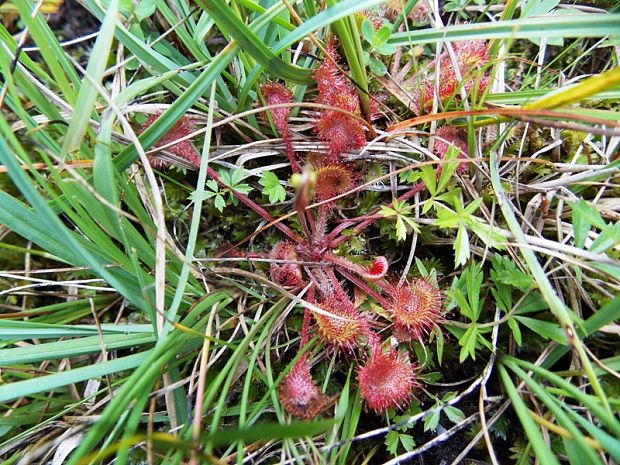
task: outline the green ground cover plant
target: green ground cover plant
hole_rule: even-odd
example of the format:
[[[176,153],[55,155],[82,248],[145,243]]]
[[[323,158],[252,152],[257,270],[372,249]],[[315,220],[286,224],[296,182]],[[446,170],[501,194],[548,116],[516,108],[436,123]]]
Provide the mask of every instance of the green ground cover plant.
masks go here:
[[[196,0],[69,0],[60,14],[84,14],[97,20],[97,32],[64,39],[52,19],[59,2],[12,0],[0,6],[0,186],[0,464],[233,464],[394,464],[398,463],[559,464],[612,464],[620,461],[618,318],[620,314],[620,117],[620,12],[615,2],[455,0],[324,0]]]

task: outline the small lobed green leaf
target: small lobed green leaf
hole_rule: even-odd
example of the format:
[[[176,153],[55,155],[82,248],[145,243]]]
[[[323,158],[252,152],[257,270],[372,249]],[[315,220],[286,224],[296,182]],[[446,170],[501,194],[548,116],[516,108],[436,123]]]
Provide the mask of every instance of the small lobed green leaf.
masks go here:
[[[515,318],[510,318],[507,323],[512,332],[515,342],[519,348],[522,344],[522,335],[518,322]]]
[[[552,11],[560,2],[559,0],[527,0],[521,8],[521,13],[520,18],[526,18],[532,16],[541,15],[546,14]]]
[[[446,405],[443,410],[446,415],[451,422],[456,424],[463,420],[465,417],[464,413],[458,408],[450,405]]]
[[[399,434],[397,430],[392,430],[387,433],[384,442],[389,453],[394,456],[397,455],[399,444]]]
[[[478,335],[476,327],[472,323],[467,329],[459,341],[459,344],[462,346],[459,357],[459,362],[462,363],[470,356],[475,361],[475,356],[476,342]]]
[[[369,19],[365,18],[362,22],[361,29],[362,35],[366,41],[367,41],[372,44],[374,43],[375,39],[375,32],[374,27]]]
[[[436,430],[440,420],[441,412],[440,410],[436,410],[432,414],[425,417],[424,422],[424,430],[425,432],[434,431]]]
[[[389,56],[393,55],[396,51],[397,47],[391,44],[387,43],[383,43],[383,44],[375,46],[375,50],[380,54],[385,56]]]
[[[134,13],[139,22],[149,17],[154,13],[156,9],[156,5],[154,0],[141,0],[139,4],[135,7]]]
[[[441,329],[438,325],[434,325],[433,331],[435,335],[436,341],[436,347],[437,361],[440,366],[442,365],[443,357],[445,342],[445,338],[443,333]]]
[[[513,286],[522,291],[526,290],[532,285],[533,281],[532,277],[518,270],[515,271],[507,271],[503,272],[501,278],[503,283]]]
[[[437,193],[441,193],[446,187],[448,183],[452,178],[460,162],[457,159],[461,149],[459,149],[453,145],[450,145],[443,159],[444,162],[442,166],[438,184],[437,187]]]
[[[563,345],[567,345],[567,341],[564,333],[558,324],[533,318],[522,316],[515,316],[514,318],[527,327],[544,338],[550,340],[551,340]]]
[[[398,212],[397,212],[392,208],[381,204],[380,209],[380,214],[385,217],[387,217],[398,216]]]
[[[469,235],[466,228],[461,225],[458,229],[456,238],[453,246],[455,254],[455,264],[457,267],[466,264],[469,259],[470,255]]]
[[[390,37],[391,33],[391,29],[390,25],[386,24],[383,24],[376,33],[374,39],[374,44],[377,45],[383,45]]]
[[[409,452],[413,450],[416,444],[413,437],[411,435],[400,433],[399,435],[399,439],[402,446],[405,450],[405,451]]]
[[[404,222],[402,217],[399,215],[396,220],[396,234],[397,238],[399,241],[403,241],[406,239],[407,233],[407,229]]]
[[[222,195],[217,194],[215,197],[214,204],[215,208],[221,213],[222,213],[226,205],[226,201]]]
[[[369,57],[368,64],[370,71],[374,74],[378,76],[383,76],[388,73],[387,72],[387,68],[385,64],[381,61],[373,57]]]
[[[268,196],[270,203],[280,202],[286,200],[286,191],[280,183],[279,179],[273,172],[269,171],[264,171],[258,183],[263,186],[263,194]]]

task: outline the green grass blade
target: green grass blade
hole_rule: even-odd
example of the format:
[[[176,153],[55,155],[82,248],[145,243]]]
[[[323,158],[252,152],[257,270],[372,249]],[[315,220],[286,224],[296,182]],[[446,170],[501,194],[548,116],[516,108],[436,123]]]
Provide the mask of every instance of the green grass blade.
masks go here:
[[[66,136],[61,151],[61,158],[80,147],[90,122],[90,118],[98,95],[98,91],[95,84],[100,84],[104,73],[107,67],[107,59],[110,54],[119,7],[119,0],[111,0],[104,20],[91,55],[86,71],[86,75],[83,79]]]
[[[37,377],[27,380],[1,385],[0,386],[0,402],[5,402],[40,392],[46,392],[54,390],[67,385],[132,369],[139,366],[150,356],[151,352],[147,351],[113,360],[50,375]]]
[[[94,449],[100,441],[104,439],[128,406],[146,387],[151,385],[166,364],[170,362],[177,354],[179,350],[192,335],[176,330],[170,332],[156,347],[139,355],[143,355],[137,368],[128,378],[126,382],[114,398],[108,405],[102,414],[99,420],[90,430],[81,443],[68,460],[67,465],[77,465],[83,457]],[[195,306],[190,314],[182,321],[183,325],[192,327],[197,317],[215,304],[222,305],[228,302],[226,293],[213,293],[202,300]]]
[[[576,412],[568,407],[566,411],[574,420],[582,426],[587,433],[591,435],[593,439],[597,440],[601,445],[604,451],[610,454],[610,455],[616,462],[620,461],[620,440],[617,435],[615,437],[598,428],[594,425],[586,420]]]
[[[560,402],[548,393],[543,386],[529,376],[524,370],[513,364],[509,366],[519,378],[520,377],[541,402],[552,412],[557,422],[567,430],[572,436],[571,444],[575,446],[573,450],[573,455],[582,459],[577,463],[586,463],[594,465],[599,465],[602,463],[597,455],[597,452],[588,445],[584,436],[576,425],[562,409]]]
[[[252,30],[240,20],[228,6],[221,0],[213,0],[207,1],[199,0],[199,3],[209,14],[213,18],[220,29],[238,42],[242,49],[246,51],[259,63],[275,75],[283,79],[298,83],[311,83],[311,71],[285,62],[275,54],[264,44],[260,40]]]
[[[602,91],[614,88],[620,84],[620,67],[617,67],[600,74],[590,77],[580,83],[573,86],[550,93],[544,97],[523,107],[526,109],[553,109],[579,102],[595,95]]]
[[[276,439],[308,437],[323,433],[333,426],[334,420],[321,420],[323,421],[301,422],[294,422],[285,425],[264,423],[253,425],[247,428],[228,428],[204,434],[201,438],[215,446],[220,446],[230,444],[240,440],[247,442],[253,442],[257,441],[278,438]]]
[[[560,37],[564,38],[595,37],[604,37],[620,31],[620,14],[577,14],[541,18],[531,18],[515,20],[452,26],[448,26],[444,28],[432,28],[392,34],[388,42],[393,45],[400,46],[435,43],[445,41],[456,41],[482,39],[514,39],[535,37],[540,38],[547,38]]]
[[[31,35],[40,51],[41,55],[50,69],[54,82],[61,91],[69,104],[74,104],[76,97],[72,84],[75,85],[79,81],[78,77],[53,33],[41,14],[39,12],[34,18],[30,15],[34,9],[33,3],[29,0],[15,0],[21,19],[28,28]]]
[[[561,377],[546,369],[526,361],[514,357],[504,356],[503,362],[512,366],[517,365],[527,370],[531,371],[553,383],[564,390],[572,397],[578,401],[584,406],[612,431],[620,437],[620,423],[618,419],[601,407],[600,403],[592,400],[591,396],[587,395],[573,384]]]
[[[520,224],[515,216],[500,179],[498,168],[497,152],[493,150],[490,154],[490,163],[491,181],[501,212],[517,242],[525,246],[520,248],[520,252],[524,258],[527,265],[535,280],[544,299],[547,303],[551,311],[558,321],[566,337],[568,343],[578,354],[587,376],[592,385],[594,390],[606,409],[610,409],[606,394],[594,372],[592,366],[574,325],[575,315],[564,304],[559,298],[555,290],[549,281],[533,250],[527,247],[527,242]]]
[[[175,70],[182,65],[175,62],[145,43],[125,28],[122,24],[118,23],[115,32],[116,37],[141,63],[145,65],[152,74],[169,72]],[[85,5],[91,13],[101,21],[103,21],[106,15],[106,11],[100,6],[100,3],[94,0],[86,0]],[[178,74],[178,81],[184,85],[190,85],[197,77],[188,71],[184,71]]]
[[[527,406],[525,405],[504,366],[500,364],[498,368],[501,380],[524,430],[541,465],[559,465],[559,462],[545,442],[543,441],[543,437],[541,432],[529,414]]]
[[[102,339],[105,346],[106,350],[122,349],[133,347],[138,347],[155,342],[156,338],[151,334],[133,334],[129,335],[121,334],[115,335],[104,335],[100,340],[99,336],[94,336],[41,344],[32,345],[10,349],[5,349],[0,352],[0,366],[8,366],[20,364],[34,363],[46,360],[60,359],[95,353],[100,353],[102,349]]]
[[[311,33],[331,24],[335,21],[346,17],[364,9],[369,9],[381,4],[384,0],[344,0],[333,5],[316,15],[304,21],[304,23],[288,34],[279,41],[271,46],[276,53],[280,53],[290,46],[294,43],[299,41]]]
[[[92,325],[69,325],[40,323],[32,321],[22,321],[0,320],[0,340],[33,339],[59,338],[66,337],[91,336],[97,335],[98,331],[96,326]],[[102,324],[98,327],[104,335],[120,334],[127,335],[138,335],[152,332],[152,326],[148,324]],[[35,309],[38,311],[44,311],[52,306]],[[91,303],[87,300],[84,304],[88,305]],[[57,309],[60,305],[54,305]]]
[[[486,98],[487,102],[506,105],[523,105],[543,97],[548,94],[549,90],[543,89],[537,89],[533,90],[524,90],[506,93],[488,94]],[[583,100],[616,100],[620,99],[620,90],[607,89],[600,92],[595,95],[588,96]],[[602,111],[607,112],[604,110],[599,110],[588,108],[582,108],[581,111],[595,112]],[[595,116],[595,113],[591,113],[591,116]],[[615,113],[616,118],[620,117]]]
[[[4,139],[0,137],[0,160],[8,169],[9,175],[17,187],[32,206],[32,210],[24,206],[11,212],[9,219],[14,222],[8,226],[17,231],[23,236],[32,240],[37,239],[42,241],[41,245],[51,243],[58,252],[60,257],[67,257],[71,259],[73,264],[80,266],[86,265],[91,266],[96,273],[136,305],[146,310],[150,308],[149,304],[144,300],[140,290],[136,286],[135,279],[127,279],[128,275],[121,269],[109,269],[105,267],[109,262],[96,253],[90,248],[85,246],[82,239],[77,236],[64,225],[33,186],[32,182],[26,175],[15,159]],[[28,230],[24,220],[38,221],[43,229],[47,228],[47,233]],[[13,147],[19,147],[6,125],[6,121],[0,117],[0,131],[13,140]],[[5,203],[9,203],[11,199],[3,195]],[[12,205],[20,205],[14,201]],[[3,211],[0,215],[7,214]],[[125,274],[124,279],[120,274]]]
[[[33,210],[13,197],[0,190],[0,223],[5,225],[18,234],[27,234],[28,238],[50,253],[55,255],[61,260],[65,260],[69,263],[77,263],[81,260],[71,249],[67,249],[64,243],[49,234],[49,228]]]
[[[208,66],[203,72],[169,108],[151,125],[140,135],[140,141],[144,149],[148,149],[171,128],[203,94],[207,90],[211,84],[234,58],[239,48],[237,44],[229,44]],[[134,146],[130,145],[117,156],[114,161],[118,170],[123,170],[127,168],[137,159],[138,155]]]
[[[209,158],[209,153],[211,142],[212,127],[215,104],[213,97],[215,93],[215,82],[213,81],[212,85],[209,111],[207,117],[207,133],[205,137],[205,142],[202,154],[198,179],[195,191],[195,196],[188,241],[185,254],[186,261],[183,264],[174,297],[167,314],[167,320],[164,324],[162,333],[164,336],[171,327],[171,322],[176,321],[177,313],[182,299],[189,274],[190,265],[194,258],[194,254],[201,216]]]
[[[345,55],[346,61],[351,71],[352,77],[356,84],[364,117],[370,119],[369,108],[368,83],[368,78],[365,66],[362,60],[362,49],[359,32],[356,25],[355,20],[351,20],[353,16],[349,16],[344,18],[333,21],[331,27],[336,31]],[[332,0],[327,5],[332,6],[336,3]]]

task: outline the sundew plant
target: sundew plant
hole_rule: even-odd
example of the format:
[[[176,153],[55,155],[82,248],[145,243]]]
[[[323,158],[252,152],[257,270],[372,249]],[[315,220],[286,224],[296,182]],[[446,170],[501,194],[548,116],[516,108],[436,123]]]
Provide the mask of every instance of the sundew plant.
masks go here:
[[[620,4],[604,0],[323,0],[10,0],[0,6],[0,465],[25,464],[474,464],[610,465],[620,462],[620,358],[619,347],[620,287]],[[95,32],[67,32],[77,16],[96,24]]]

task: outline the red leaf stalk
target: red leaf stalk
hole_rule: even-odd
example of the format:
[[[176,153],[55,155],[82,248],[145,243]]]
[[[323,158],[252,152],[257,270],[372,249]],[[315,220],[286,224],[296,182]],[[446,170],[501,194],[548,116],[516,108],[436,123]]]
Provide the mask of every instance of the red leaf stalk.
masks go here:
[[[341,268],[348,270],[360,276],[367,281],[377,281],[383,278],[387,273],[389,265],[386,258],[382,256],[376,257],[370,267],[365,267],[358,264],[354,263],[343,257],[338,256],[332,253],[326,253],[322,259],[337,265]]]
[[[282,136],[285,144],[285,150],[293,172],[301,172],[300,167],[296,160],[294,150],[292,144],[292,140],[288,123],[288,118],[290,111],[289,107],[270,109],[270,111],[274,124]],[[267,105],[275,105],[285,103],[289,103],[293,101],[293,93],[282,84],[269,82],[262,85],[260,89]]]
[[[207,167],[207,175],[223,187],[230,189],[233,195],[242,203],[255,212],[268,222],[272,224],[287,236],[294,242],[299,243],[303,242],[301,238],[291,229],[280,221],[276,221],[266,210],[243,194],[231,188],[224,183],[222,181],[217,172],[212,167]]]
[[[453,145],[459,150],[458,159],[467,159],[468,148],[467,143],[462,136],[462,131],[453,126],[442,126],[435,134],[442,139],[436,139],[434,145],[434,152],[439,158],[444,159],[450,146]],[[456,170],[457,173],[462,174],[467,171],[467,162],[460,162]],[[437,169],[437,175],[441,175],[442,165],[439,165]]]
[[[175,142],[179,139],[186,137],[191,134],[194,130],[193,124],[183,115],[155,144],[156,148]],[[200,165],[200,156],[191,143],[186,139],[168,147],[165,150],[195,165]],[[147,155],[150,165],[157,169],[169,167],[169,163],[153,155]],[[141,127],[138,133],[141,133],[154,123],[161,115],[161,113],[154,113]]]
[[[301,268],[299,264],[289,263],[281,263],[273,262],[270,266],[270,276],[273,281],[283,286],[294,287],[302,286],[303,282]],[[273,260],[297,261],[298,257],[293,244],[285,241],[281,241],[276,244],[269,257]]]
[[[359,98],[354,87],[346,77],[342,75],[334,62],[339,62],[339,56],[331,39],[326,45],[326,49],[330,58],[323,61],[320,67],[315,70],[313,75],[318,87],[317,103],[333,106],[357,115],[360,115],[360,107]],[[315,128],[319,138],[329,144],[328,158],[332,162],[336,162],[343,151],[360,148],[365,144],[365,135],[364,128],[360,122],[349,116],[339,112],[326,110],[322,112]]]
[[[456,63],[460,74],[463,80],[462,86],[467,94],[478,82],[478,90],[482,91],[488,86],[488,76],[485,74],[477,78],[476,71],[485,65],[490,59],[486,42],[479,40],[472,40],[460,43],[456,43],[452,46],[456,56]],[[437,63],[439,64],[440,72],[438,95],[441,101],[454,96],[459,86],[460,82],[457,78],[457,74],[448,53],[443,53],[440,58],[430,66],[435,68]],[[428,111],[432,107],[434,92],[434,78],[429,78],[423,87],[419,100],[423,100],[423,105],[418,106]]]
[[[342,223],[335,228],[328,236],[329,244],[330,248],[335,248],[339,245],[347,240],[351,236],[344,236],[340,234],[347,229],[354,226],[353,231],[354,234],[358,234],[365,229],[373,224],[383,217],[375,215],[380,211],[377,209],[365,216],[370,217],[361,221],[357,220]],[[423,190],[425,186],[424,182],[419,182],[412,186],[410,190],[406,192],[397,199],[402,202],[407,200]]]

